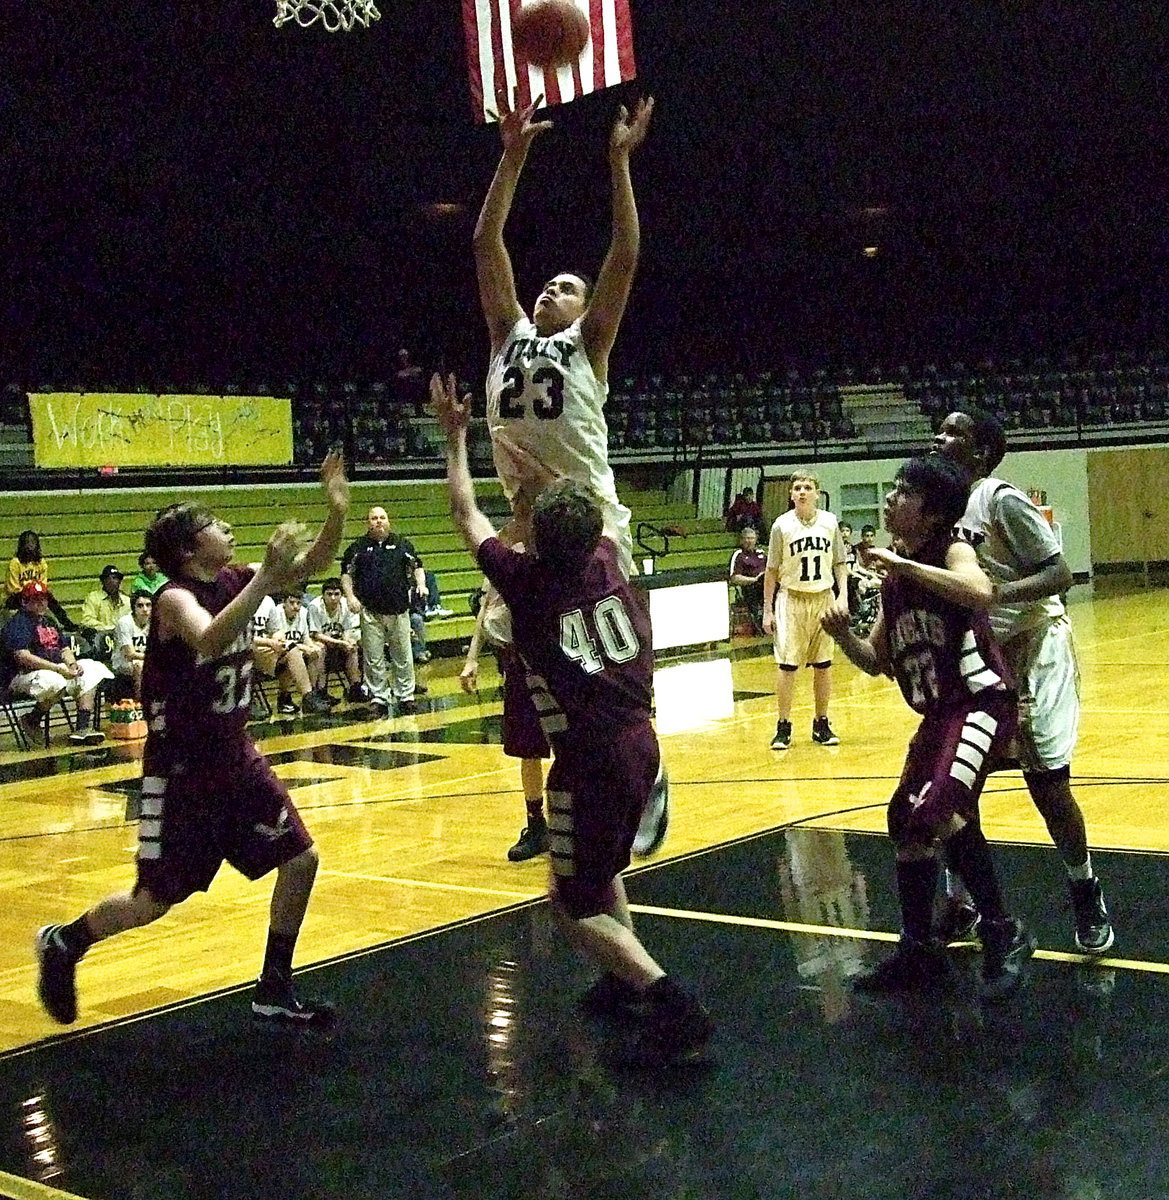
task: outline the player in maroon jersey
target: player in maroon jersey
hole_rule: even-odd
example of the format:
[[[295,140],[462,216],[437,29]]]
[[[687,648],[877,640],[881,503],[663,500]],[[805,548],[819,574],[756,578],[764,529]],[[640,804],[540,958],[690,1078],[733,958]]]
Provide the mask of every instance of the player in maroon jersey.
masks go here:
[[[252,1001],[253,1014],[273,1023],[299,1027],[326,1024],[333,1014],[330,1006],[297,1000],[290,971],[295,946],[317,870],[318,853],[288,793],[246,734],[252,670],[252,617],[262,598],[324,571],[337,555],[350,492],[340,456],[330,453],[320,471],[329,514],[309,548],[302,524],[285,522],[270,537],[262,564],[231,566],[234,542],[230,526],[200,506],[184,501],[161,510],[145,533],[146,550],[171,579],[155,596],[142,689],[148,728],[144,757],[136,880],[132,890],[107,897],[69,924],[45,926],[37,935],[40,999],[52,1019],[65,1025],[77,1018],[75,967],[91,945],[115,934],[149,924],[196,891],[206,890],[224,859],[251,880],[276,869],[265,958]]]
[[[476,503],[466,455],[467,404],[458,402],[452,378],[431,383],[435,408],[447,437],[447,468],[453,518],[479,565],[511,609],[514,645],[526,668],[528,685],[554,755],[547,781],[552,870],[549,900],[557,922],[574,948],[604,973],[586,996],[586,1008],[638,1019],[630,1057],[647,1065],[697,1056],[714,1028],[708,1014],[692,994],[667,976],[634,933],[622,881],[640,817],[657,775],[660,751],[650,720],[653,661],[651,633],[646,603],[623,575],[617,543],[603,532],[602,504],[590,487],[562,478],[543,488],[542,466],[503,435],[499,444],[532,485],[531,543],[526,554],[506,547]]]
[[[939,850],[976,899],[982,914],[983,994],[988,1000],[1006,996],[1020,984],[1023,965],[1036,943],[1021,921],[1007,913],[987,843],[979,824],[978,802],[991,762],[1010,741],[1016,725],[1015,695],[986,617],[994,593],[970,546],[952,536],[953,527],[965,510],[971,480],[956,464],[936,456],[910,459],[900,470],[885,503],[885,525],[901,551],[868,549],[865,564],[882,575],[882,610],[866,640],[851,633],[847,615],[832,611],[822,622],[852,662],[870,675],[891,674],[922,722],[910,743],[903,774],[888,807],[889,833],[897,849],[897,883],[902,915],[902,934],[896,953],[854,981],[859,991],[910,990],[940,981],[948,973],[941,946],[933,936],[933,903],[940,873]]]

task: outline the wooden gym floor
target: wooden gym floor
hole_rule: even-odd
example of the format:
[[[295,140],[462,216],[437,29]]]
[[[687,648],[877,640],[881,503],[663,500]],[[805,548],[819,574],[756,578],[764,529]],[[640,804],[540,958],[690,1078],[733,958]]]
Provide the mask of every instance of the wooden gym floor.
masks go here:
[[[516,765],[502,755],[493,675],[477,698],[461,695],[453,659],[427,668],[430,693],[419,716],[371,723],[345,712],[255,727],[318,841],[323,865],[298,952],[304,990],[336,998],[344,1018],[332,1038],[288,1038],[252,1028],[246,994],[262,953],[269,888],[229,874],[153,927],[98,946],[80,967],[81,1020],[62,1036],[35,1004],[32,933],[131,882],[136,829],[124,816],[138,773],[134,746],[0,755],[0,1033],[1,1195],[118,1200],[337,1197],[978,1197],[1165,1197],[1169,1182],[1159,1131],[1169,1124],[1169,908],[1163,876],[1169,847],[1166,592],[1117,586],[1072,592],[1085,699],[1075,783],[1119,935],[1110,959],[1090,965],[1071,952],[1070,920],[1060,868],[1016,772],[993,776],[982,808],[1014,909],[1034,923],[1042,947],[1022,996],[996,1011],[973,1004],[968,985],[926,1003],[857,1001],[843,980],[886,948],[898,925],[883,815],[914,721],[892,685],[840,666],[832,715],[843,745],[830,749],[810,744],[810,680],[799,681],[793,749],[771,753],[773,668],[767,647],[754,641],[658,664],[658,725],[674,788],[670,834],[660,855],[627,877],[641,934],[664,965],[697,985],[719,1023],[711,1067],[644,1075],[623,1071],[611,1035],[579,1018],[572,1003],[588,976],[558,942],[541,902],[545,863],[508,864],[504,854],[524,820]]]

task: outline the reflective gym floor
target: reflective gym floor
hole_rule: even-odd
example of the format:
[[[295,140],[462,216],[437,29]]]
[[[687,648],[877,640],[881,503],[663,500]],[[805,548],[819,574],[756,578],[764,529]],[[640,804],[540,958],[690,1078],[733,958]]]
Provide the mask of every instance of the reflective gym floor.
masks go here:
[[[269,888],[223,873],[210,890],[149,928],[95,947],[79,969],[81,1020],[62,1035],[35,1004],[32,933],[131,882],[136,828],[126,817],[138,772],[136,745],[0,755],[0,1195],[98,1200],[320,1200],[397,1197],[533,1198],[854,1198],[994,1200],[999,1197],[1159,1200],[1169,1194],[1162,1130],[1169,1127],[1169,908],[1164,881],[1168,845],[1165,591],[1121,586],[1073,591],[1085,705],[1074,781],[1118,934],[1109,958],[1091,963],[1074,953],[1063,873],[1016,772],[992,776],[983,811],[1012,907],[1034,925],[1041,946],[1020,996],[993,1008],[975,1002],[976,952],[957,951],[953,994],[912,1001],[853,997],[846,977],[890,948],[898,923],[883,815],[914,721],[892,684],[839,667],[832,718],[843,745],[829,749],[810,743],[810,680],[799,680],[792,750],[775,754],[770,648],[752,640],[659,663],[657,722],[674,787],[670,834],[660,854],[626,876],[640,935],[666,968],[697,987],[719,1024],[707,1064],[645,1073],[624,1066],[620,1031],[582,1018],[575,1002],[590,976],[560,943],[541,900],[546,863],[509,864],[504,855],[524,822],[517,765],[502,755],[493,672],[477,697],[459,692],[455,659],[426,668],[430,692],[418,717],[371,722],[352,712],[254,726],[319,842],[323,865],[297,955],[301,990],[334,999],[342,1017],[331,1037],[294,1035],[254,1027],[247,992],[262,953]]]

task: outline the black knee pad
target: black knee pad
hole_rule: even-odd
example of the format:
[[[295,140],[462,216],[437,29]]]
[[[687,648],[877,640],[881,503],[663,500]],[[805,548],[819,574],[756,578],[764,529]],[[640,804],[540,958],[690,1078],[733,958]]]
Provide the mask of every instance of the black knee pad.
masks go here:
[[[798,671],[798,666],[782,663],[777,665],[781,671],[794,672]]]
[[[814,669],[819,670],[831,668],[832,664],[829,660],[829,662],[819,662],[808,664]]]

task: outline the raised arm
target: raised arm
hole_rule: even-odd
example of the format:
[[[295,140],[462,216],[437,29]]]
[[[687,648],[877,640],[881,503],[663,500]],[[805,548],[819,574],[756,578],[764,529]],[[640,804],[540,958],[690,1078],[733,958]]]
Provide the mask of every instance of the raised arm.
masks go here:
[[[430,380],[431,402],[447,440],[447,476],[452,517],[469,550],[474,556],[482,543],[495,535],[495,530],[489,519],[478,509],[467,459],[466,436],[470,413],[470,397],[458,400],[453,373],[445,381],[436,373]]]
[[[298,564],[303,561],[305,535],[304,526],[297,522],[285,522],[274,531],[269,540],[263,561],[243,590],[217,614],[212,616],[187,589],[179,587],[166,589],[157,600],[160,630],[179,637],[206,658],[217,658],[246,630],[264,596],[270,592],[282,591],[300,578]]]
[[[501,102],[500,128],[503,145],[503,152],[479,215],[473,237],[473,247],[482,309],[489,329],[492,357],[502,347],[510,331],[523,313],[516,294],[513,268],[503,237],[504,228],[511,209],[517,183],[532,141],[552,124],[547,121],[535,122],[531,119],[542,97],[514,112]]]
[[[582,323],[583,342],[595,374],[603,383],[607,377],[608,359],[626,307],[638,261],[640,242],[640,229],[630,170],[630,155],[645,139],[654,105],[652,98],[639,100],[631,117],[624,105],[620,110],[610,137],[609,154],[612,188],[612,231],[610,245],[600,271]]]
[[[301,577],[307,579],[322,572],[332,564],[337,554],[349,505],[349,487],[341,454],[331,450],[322,463],[320,476],[328,507],[328,514],[313,544],[298,560],[297,569],[302,573]]]

